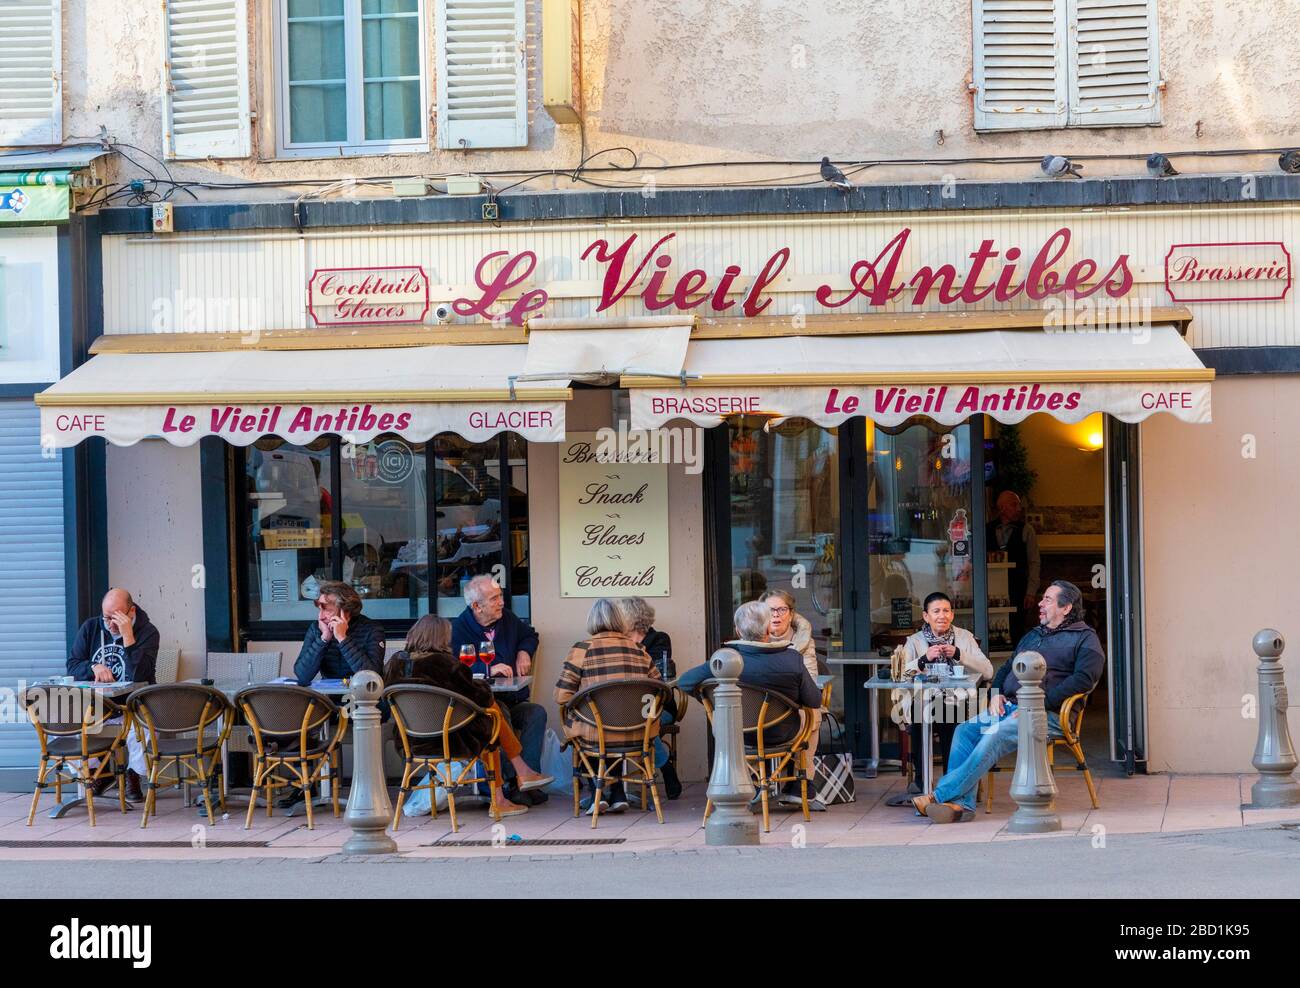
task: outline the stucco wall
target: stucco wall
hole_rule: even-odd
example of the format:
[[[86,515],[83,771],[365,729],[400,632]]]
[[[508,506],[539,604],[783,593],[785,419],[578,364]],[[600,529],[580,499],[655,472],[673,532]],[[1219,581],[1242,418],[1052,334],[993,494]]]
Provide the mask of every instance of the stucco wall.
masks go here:
[[[1300,99],[1300,78],[1285,70],[1300,17],[1295,0],[1159,0],[1160,72],[1167,81],[1161,127],[1062,130],[982,135],[974,133],[970,83],[972,55],[970,0],[937,0],[921,5],[894,0],[836,0],[800,5],[778,0],[713,3],[706,0],[584,0],[582,53],[588,153],[625,145],[647,166],[693,162],[836,158],[962,158],[984,155],[1171,152],[1279,145],[1294,128],[1293,108]],[[102,125],[115,137],[161,157],[162,8],[156,1],[65,0],[64,133],[68,138],[94,136]],[[581,158],[578,126],[557,126],[539,105],[538,0],[529,0],[529,147],[521,150],[435,153],[322,160],[271,161],[273,75],[264,61],[270,3],[258,0],[251,18],[256,154],[251,160],[172,165],[176,178],[266,180],[521,169],[572,169]],[[873,169],[858,180],[880,182],[975,178],[1017,180],[1039,177],[1033,162],[1007,165],[944,165]],[[808,167],[732,167],[657,175],[660,185],[816,178]],[[1184,173],[1276,170],[1276,154],[1249,158],[1181,159]],[[284,199],[296,194],[282,187],[232,192],[203,191],[203,198]],[[1140,161],[1088,163],[1087,176],[1145,174]],[[534,189],[576,188],[567,178],[546,176]],[[641,186],[641,176],[604,176],[598,180]],[[593,164],[628,164],[626,151],[594,160]],[[115,177],[138,175],[136,167],[120,161]],[[431,36],[433,0],[427,1]]]
[[[204,667],[206,652],[204,590],[195,586],[195,567],[203,563],[199,447],[177,448],[159,440],[147,440],[130,447],[107,446],[107,483],[109,583],[129,589],[160,631],[161,646],[181,648],[180,678],[200,676]]]
[[[1145,610],[1150,766],[1155,771],[1248,772],[1259,722],[1243,717],[1243,696],[1256,693],[1256,664],[1250,641],[1260,628],[1275,627],[1291,642],[1282,664],[1293,686],[1300,673],[1300,625],[1295,604],[1295,563],[1300,547],[1294,520],[1294,493],[1300,486],[1300,463],[1296,457],[1295,409],[1300,408],[1300,376],[1221,378],[1214,385],[1213,425],[1192,426],[1159,414],[1143,424],[1141,434],[1145,588]],[[1300,728],[1300,717],[1293,706],[1289,716],[1293,736]],[[1255,458],[1241,455],[1253,436]]]

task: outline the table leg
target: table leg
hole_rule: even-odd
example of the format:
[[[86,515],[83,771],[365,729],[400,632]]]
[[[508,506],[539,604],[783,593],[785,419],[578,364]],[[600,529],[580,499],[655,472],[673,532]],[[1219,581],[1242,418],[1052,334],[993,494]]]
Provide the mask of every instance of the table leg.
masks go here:
[[[868,765],[868,778],[874,778],[878,774],[880,763],[880,738],[878,690],[871,689],[869,699],[869,718],[871,722],[871,744],[870,749],[871,755]]]
[[[921,716],[922,728],[922,767],[923,781],[922,792],[927,795],[933,793],[933,726],[930,716],[930,710],[925,693],[923,691]]]

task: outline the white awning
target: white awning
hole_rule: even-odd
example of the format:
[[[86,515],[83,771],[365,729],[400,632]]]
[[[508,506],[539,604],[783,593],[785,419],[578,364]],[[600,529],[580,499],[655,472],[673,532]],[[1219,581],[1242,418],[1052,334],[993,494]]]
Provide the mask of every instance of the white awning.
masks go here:
[[[952,426],[979,412],[1013,424],[1038,411],[1072,423],[1099,411],[1133,423],[1161,411],[1191,423],[1210,422],[1210,370],[1206,369],[1172,324],[1145,327],[1127,326],[1110,331],[1077,328],[895,333],[873,335],[693,340],[684,366],[688,387],[666,386],[663,380],[629,375],[622,382],[631,389],[632,429],[656,428],[678,418],[711,427],[734,415],[807,418],[822,426],[833,426],[860,415],[888,427],[922,415]]]
[[[449,345],[321,350],[222,349],[213,351],[102,353],[35,397],[41,411],[43,443],[67,448],[90,436],[100,436],[117,445],[130,445],[149,437],[160,437],[177,446],[190,446],[204,436],[216,436],[243,447],[269,434],[300,445],[331,433],[359,443],[392,432],[416,443],[448,431],[478,442],[508,430],[537,443],[563,440],[565,404],[572,392],[565,386],[522,383],[512,388],[510,378],[522,371],[527,347],[514,345]]]
[[[680,378],[693,323],[690,317],[673,316],[618,319],[534,319],[529,321],[527,355],[521,380],[535,382],[577,379],[595,383],[609,383],[627,375]]]

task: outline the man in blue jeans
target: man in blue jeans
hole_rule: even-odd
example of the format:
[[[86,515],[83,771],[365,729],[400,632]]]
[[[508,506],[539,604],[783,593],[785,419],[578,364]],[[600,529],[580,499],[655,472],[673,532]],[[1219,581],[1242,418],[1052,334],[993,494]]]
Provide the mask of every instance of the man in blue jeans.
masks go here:
[[[937,823],[951,823],[973,819],[978,783],[1000,759],[1018,749],[1018,727],[1016,697],[1020,685],[1012,669],[1015,655],[996,672],[987,711],[959,726],[954,736],[946,774],[939,780],[933,793],[915,797],[912,802],[918,813]],[[1096,686],[1106,662],[1097,633],[1083,621],[1082,592],[1069,581],[1057,580],[1047,587],[1039,603],[1040,625],[1023,636],[1015,652],[1036,651],[1046,660],[1046,672],[1041,685],[1045,692],[1049,737],[1061,737],[1058,709],[1070,695],[1090,692]]]

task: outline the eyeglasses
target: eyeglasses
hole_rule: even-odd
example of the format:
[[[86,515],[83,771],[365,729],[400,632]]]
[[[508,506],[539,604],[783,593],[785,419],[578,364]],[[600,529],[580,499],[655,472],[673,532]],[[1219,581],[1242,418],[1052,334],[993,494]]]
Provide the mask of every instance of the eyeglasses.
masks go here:
[[[786,607],[779,607],[775,608],[770,608],[770,612],[773,617],[781,617],[790,613],[790,608]]]

